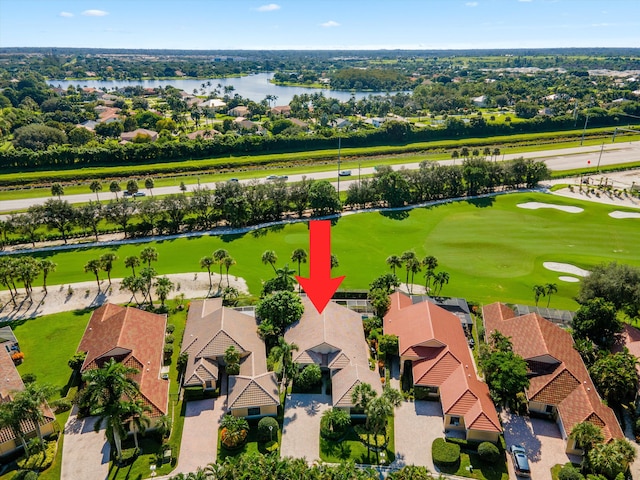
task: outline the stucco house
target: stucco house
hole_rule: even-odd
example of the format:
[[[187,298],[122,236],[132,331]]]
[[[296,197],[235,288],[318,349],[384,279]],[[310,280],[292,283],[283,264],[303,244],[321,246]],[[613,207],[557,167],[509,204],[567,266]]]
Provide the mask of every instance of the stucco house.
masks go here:
[[[623,433],[613,411],[604,405],[574,344],[570,333],[535,313],[518,316],[512,309],[501,303],[495,303],[484,306],[482,310],[485,328],[485,335],[487,340],[495,330],[511,339],[514,352],[524,358],[528,365],[530,384],[525,392],[528,402],[529,411],[549,415],[558,425],[562,438],[566,440],[566,452],[570,454],[583,454],[582,450],[576,447],[574,439],[569,436],[575,424],[587,421],[601,427],[605,442],[618,438],[623,438]]]
[[[227,407],[232,415],[244,417],[276,416],[279,403],[278,385],[275,373],[268,371],[266,361],[266,351],[264,343],[257,333],[257,323],[255,318],[227,307],[223,307],[221,298],[191,301],[181,351],[188,354],[188,361],[183,381],[185,387],[199,386],[206,390],[212,390],[221,386],[222,375],[221,368],[225,366],[223,358],[226,350],[232,345],[241,355],[239,375],[228,375],[228,390]]]
[[[0,382],[0,402],[4,403],[12,400],[15,392],[23,390],[25,386],[9,354],[0,350],[0,378],[2,378],[2,382]],[[0,428],[0,457],[13,452],[22,447],[21,443],[9,427]],[[41,433],[46,436],[52,434],[54,431],[55,416],[46,402],[41,407],[43,418],[40,424]],[[26,419],[22,421],[22,428],[25,433],[27,438],[32,438],[36,436],[36,428],[35,423]]]
[[[168,413],[169,381],[162,378],[163,354],[167,317],[131,307],[124,307],[108,303],[93,311],[77,350],[87,354],[81,369],[81,373],[100,368],[112,358],[139,371],[132,377],[139,384],[141,399],[151,409],[147,414],[152,420]]]
[[[391,305],[389,311],[383,320],[384,333],[398,336],[401,373],[406,369],[411,369],[414,387],[428,397],[438,398],[442,406],[445,430],[455,430],[464,432],[467,440],[498,442],[502,430],[495,407],[490,397],[488,386],[478,379],[475,368],[460,319],[455,315],[429,301],[414,303],[409,295],[399,292],[391,294]]]
[[[129,132],[123,132],[120,136],[123,141],[129,142],[133,141],[135,137],[139,135],[144,136],[148,136],[152,142],[157,140],[159,133],[148,129],[139,128]]]
[[[230,116],[237,117],[245,117],[249,115],[250,113],[249,109],[245,106],[240,105],[228,110],[227,114]]]
[[[283,106],[277,106],[273,107],[270,111],[273,115],[277,115],[285,117],[289,117],[291,114],[291,107],[288,105],[281,105]]]
[[[311,364],[317,364],[321,369],[330,373],[332,385],[332,405],[352,412],[351,392],[359,383],[369,383],[378,394],[382,394],[382,386],[379,374],[369,368],[369,350],[364,333],[361,315],[334,302],[329,302],[323,312],[319,313],[307,297],[302,297],[304,312],[300,320],[291,325],[285,333],[285,340],[289,343],[295,343],[300,348],[293,352],[293,361],[304,367]]]

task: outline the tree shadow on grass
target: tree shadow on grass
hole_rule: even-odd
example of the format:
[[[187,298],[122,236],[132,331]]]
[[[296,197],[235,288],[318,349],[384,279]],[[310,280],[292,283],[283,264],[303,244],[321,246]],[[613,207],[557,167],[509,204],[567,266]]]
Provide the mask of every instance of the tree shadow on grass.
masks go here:
[[[392,220],[396,220],[401,221],[406,219],[409,218],[410,214],[408,210],[395,210],[393,211],[381,211],[380,214],[384,217]]]
[[[495,196],[489,196],[491,197],[478,198],[466,200],[466,204],[467,203],[476,207],[477,208],[487,208],[492,206],[495,202]]]

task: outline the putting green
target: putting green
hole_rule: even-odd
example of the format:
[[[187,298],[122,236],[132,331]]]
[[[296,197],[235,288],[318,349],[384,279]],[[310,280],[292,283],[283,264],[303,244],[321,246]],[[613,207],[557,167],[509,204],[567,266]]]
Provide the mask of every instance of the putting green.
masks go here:
[[[484,303],[498,301],[533,304],[532,286],[536,284],[556,283],[559,291],[551,297],[551,307],[576,308],[574,298],[580,286],[559,281],[560,273],[547,270],[542,266],[545,261],[568,263],[587,269],[602,262],[615,261],[640,266],[640,256],[636,247],[640,242],[640,219],[613,219],[608,214],[620,208],[537,193],[518,193],[471,201],[462,201],[397,213],[367,213],[341,217],[332,229],[332,250],[339,258],[340,264],[333,275],[347,275],[342,288],[366,288],[372,279],[388,270],[384,260],[390,255],[413,249],[419,257],[434,255],[440,262],[439,268],[450,273],[450,283],[443,288],[442,295],[459,296]],[[263,229],[242,235],[212,236],[154,242],[161,260],[154,266],[161,274],[198,271],[200,258],[219,248],[226,248],[238,263],[229,272],[245,278],[252,293],[259,294],[261,282],[274,275],[271,267],[260,262],[262,252],[273,248],[279,257],[278,266],[288,263],[297,270],[289,258],[295,248],[308,248],[308,229],[305,223]],[[97,249],[79,249],[47,255],[59,264],[57,271],[49,276],[51,285],[93,280],[93,275],[83,273],[83,264],[110,249],[119,256],[112,273],[113,278],[129,274],[123,263],[124,257],[138,253],[145,245],[139,244]],[[574,214],[552,209],[529,210],[518,208],[517,203],[543,202],[584,208],[584,212]],[[424,283],[423,273],[415,275],[415,283]],[[308,264],[302,267],[303,276],[308,273]],[[403,269],[398,275],[403,280],[406,274]],[[542,298],[539,304],[546,305],[548,299]]]

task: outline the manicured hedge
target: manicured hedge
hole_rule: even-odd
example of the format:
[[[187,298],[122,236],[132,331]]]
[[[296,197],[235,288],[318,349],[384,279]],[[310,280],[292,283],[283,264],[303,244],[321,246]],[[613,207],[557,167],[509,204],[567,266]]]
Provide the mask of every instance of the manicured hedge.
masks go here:
[[[482,461],[488,464],[494,464],[499,461],[501,455],[499,450],[497,446],[492,443],[488,442],[482,442],[478,447],[477,451]]]
[[[258,423],[258,429],[257,433],[259,441],[263,442],[272,441],[273,439],[278,440],[279,425],[276,419],[272,417],[263,417]],[[270,431],[269,427],[273,427]]]
[[[442,466],[442,467],[455,466],[460,460],[460,449],[459,445],[447,442],[442,438],[436,438],[432,444],[432,457],[435,465]]]

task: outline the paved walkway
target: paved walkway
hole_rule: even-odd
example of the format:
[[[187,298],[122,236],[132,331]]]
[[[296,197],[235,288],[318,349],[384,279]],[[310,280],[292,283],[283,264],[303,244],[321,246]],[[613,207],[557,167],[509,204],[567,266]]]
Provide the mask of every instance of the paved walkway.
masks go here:
[[[432,460],[431,447],[434,438],[444,438],[443,427],[443,414],[439,401],[423,401],[419,400],[414,402],[403,402],[395,412],[395,438],[396,460],[390,465],[400,468],[406,465],[426,466],[432,473],[436,471]]]
[[[94,427],[97,417],[90,417],[79,419],[75,416],[75,408],[64,427],[64,438],[61,471],[61,480],[73,480],[84,479],[99,480],[108,478],[109,469],[110,445],[106,442],[104,428],[94,433]]]
[[[527,418],[502,411],[500,415],[503,423],[505,440],[508,448],[514,444],[523,445],[527,453],[531,470],[531,477],[540,480],[551,480],[551,468],[555,465],[570,462],[581,463],[581,456],[565,454],[566,443],[561,437],[558,427],[553,421],[534,418]],[[510,472],[513,467],[510,465]]]
[[[287,396],[282,436],[281,457],[290,456],[296,458],[305,458],[309,464],[320,458],[319,446],[320,430],[320,420],[323,412],[331,408],[331,396],[322,394],[292,394]]]

